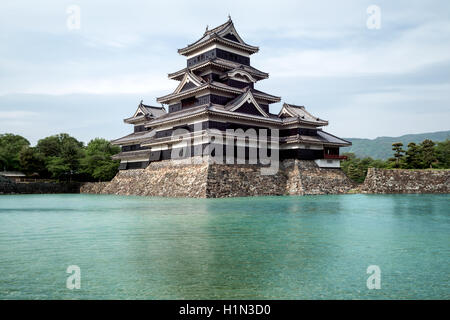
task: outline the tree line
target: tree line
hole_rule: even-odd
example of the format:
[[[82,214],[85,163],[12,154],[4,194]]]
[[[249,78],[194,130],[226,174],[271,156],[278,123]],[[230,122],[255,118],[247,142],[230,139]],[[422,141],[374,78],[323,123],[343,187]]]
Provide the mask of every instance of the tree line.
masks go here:
[[[403,144],[399,142],[392,144],[393,156],[386,161],[374,159],[370,157],[362,158],[357,158],[354,153],[343,153],[347,156],[347,160],[342,162],[341,167],[348,177],[354,181],[360,183],[364,181],[369,167],[392,169],[450,169],[450,139],[442,142],[436,143],[431,140],[427,139],[419,144],[412,142],[407,145],[407,149],[405,151]]]
[[[20,171],[30,176],[45,178],[51,178],[59,180],[92,181],[108,181],[112,179],[118,171],[119,161],[111,159],[111,156],[120,152],[120,148],[101,138],[96,138],[90,141],[86,146],[75,138],[65,133],[50,136],[39,140],[36,146],[32,147],[27,139],[19,135],[8,133],[4,134],[0,134],[0,170],[9,171]]]
[[[120,148],[101,138],[96,138],[90,141],[86,146],[81,142],[65,133],[50,136],[39,140],[35,147],[30,146],[29,141],[22,136],[8,133],[0,135],[0,170],[9,171],[21,171],[28,175],[43,178],[51,178],[59,180],[92,181],[109,181],[117,174],[120,160],[111,160],[111,156],[120,152]],[[396,143],[392,144],[393,157],[386,161],[369,158],[357,158],[354,153],[344,153],[348,160],[341,162],[341,167],[348,177],[356,182],[363,183],[369,167],[393,169],[391,168],[407,169],[450,168],[450,140],[436,143],[428,139],[419,144],[412,142],[408,144],[406,151],[402,143]]]

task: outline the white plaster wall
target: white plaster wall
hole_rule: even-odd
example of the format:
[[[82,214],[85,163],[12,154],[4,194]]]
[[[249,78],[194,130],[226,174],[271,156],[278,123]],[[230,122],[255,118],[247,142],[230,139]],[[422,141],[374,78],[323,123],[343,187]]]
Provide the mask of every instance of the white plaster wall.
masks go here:
[[[340,160],[336,159],[316,159],[318,160],[314,160],[317,165],[322,168],[340,168]]]

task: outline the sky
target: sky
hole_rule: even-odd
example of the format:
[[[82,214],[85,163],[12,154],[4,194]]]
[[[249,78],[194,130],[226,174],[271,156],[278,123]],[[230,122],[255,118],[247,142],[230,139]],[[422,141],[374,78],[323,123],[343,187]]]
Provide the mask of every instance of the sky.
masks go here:
[[[171,93],[178,83],[167,78],[167,74],[184,68],[187,60],[176,51],[201,37],[207,25],[211,28],[225,22],[230,14],[238,32],[247,43],[258,46],[261,50],[250,57],[252,65],[270,75],[269,79],[256,83],[257,89],[282,97],[282,102],[303,105],[313,114],[330,122],[324,130],[342,137],[370,138],[446,130],[450,130],[450,1],[364,1],[285,1],[281,0],[237,1],[176,1],[50,0],[33,1],[16,0],[0,2],[0,133],[13,133],[23,135],[34,145],[40,138],[63,132],[69,133],[85,143],[96,137],[115,139],[132,132],[132,127],[122,121],[133,114],[141,99],[146,104],[158,106],[156,97]],[[282,103],[271,105],[271,113],[278,113]]]

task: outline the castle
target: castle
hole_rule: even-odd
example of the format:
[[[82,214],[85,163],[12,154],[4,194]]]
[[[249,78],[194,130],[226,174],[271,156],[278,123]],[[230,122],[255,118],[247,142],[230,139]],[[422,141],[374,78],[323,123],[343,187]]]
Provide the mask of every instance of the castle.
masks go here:
[[[83,186],[83,192],[135,195],[188,197],[224,197],[270,195],[291,195],[345,193],[354,186],[340,169],[340,161],[346,158],[339,154],[339,148],[352,144],[321,129],[329,122],[309,113],[305,107],[285,102],[277,115],[270,112],[269,105],[281,101],[280,97],[258,90],[255,83],[269,77],[268,73],[259,70],[250,65],[250,56],[259,51],[258,47],[246,44],[236,30],[230,17],[227,22],[215,28],[206,30],[200,39],[177,52],[187,58],[186,67],[167,76],[179,82],[173,93],[157,98],[157,102],[165,106],[150,106],[141,102],[132,116],[123,120],[134,127],[133,133],[111,142],[121,147],[121,152],[113,157],[120,160],[119,172],[111,182]],[[264,173],[268,166],[276,169]]]
[[[285,102],[278,114],[272,114],[269,109],[269,105],[281,101],[280,97],[263,92],[255,88],[257,82],[269,78],[268,74],[251,66],[250,56],[259,51],[258,47],[246,44],[237,32],[231,19],[214,29],[207,30],[200,39],[177,52],[187,57],[187,64],[185,68],[169,74],[169,78],[180,82],[175,90],[170,94],[157,98],[157,102],[168,106],[166,108],[146,105],[141,102],[133,115],[123,121],[134,126],[134,132],[112,142],[121,146],[122,152],[114,157],[121,160],[120,170],[145,168],[152,162],[167,160],[179,155],[185,147],[178,144],[178,139],[174,139],[174,131],[183,129],[191,150],[185,153],[184,157],[203,154],[211,143],[208,137],[212,131],[225,133],[231,130],[254,130],[252,135],[261,140],[258,132],[277,130],[277,141],[264,136],[269,149],[278,148],[280,162],[287,159],[314,160],[319,167],[338,168],[343,157],[339,155],[339,148],[352,144],[327,132],[322,129],[328,122],[308,112],[304,107]],[[240,157],[243,162],[249,162],[251,144],[249,135],[241,153],[237,152],[238,147],[226,148],[226,144],[235,143],[239,137],[231,133],[221,144],[224,150],[220,150],[224,157],[233,158]]]

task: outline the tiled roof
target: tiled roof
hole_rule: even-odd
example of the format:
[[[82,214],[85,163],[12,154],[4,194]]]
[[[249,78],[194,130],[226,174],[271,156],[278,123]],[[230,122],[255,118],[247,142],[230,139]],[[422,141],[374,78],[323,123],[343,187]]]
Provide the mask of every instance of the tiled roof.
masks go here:
[[[137,141],[141,139],[150,138],[155,134],[154,130],[150,130],[152,131],[144,131],[140,132],[132,133],[128,135],[111,141],[112,144],[116,145],[120,145],[130,143]]]
[[[195,115],[204,111],[208,108],[209,104],[205,104],[198,106],[189,108],[185,108],[178,111],[168,113],[148,123],[150,125],[152,125],[172,119],[176,119],[181,118],[192,115]]]
[[[229,61],[221,58],[212,58],[214,59],[207,60],[203,62],[189,68],[185,68],[180,70],[173,73],[168,74],[169,79],[181,80],[187,70],[195,71],[207,66],[211,65],[223,68],[229,71],[239,68],[249,73],[254,77],[261,79],[265,79],[269,77],[269,74],[261,71],[251,66],[243,65],[236,62]]]
[[[206,30],[203,36],[198,40],[188,45],[184,48],[177,50],[181,54],[187,54],[192,51],[212,42],[216,41],[221,42],[227,45],[237,47],[250,53],[256,53],[259,49],[258,47],[249,45],[242,40],[239,36],[235,30],[234,25],[230,18],[227,22],[217,27],[210,30]],[[229,31],[233,31],[233,33],[239,41],[238,42],[225,38]]]
[[[165,109],[165,108],[162,107],[150,106],[142,104],[143,109],[146,110],[147,114],[152,117],[157,118],[167,113]]]
[[[141,99],[140,105],[139,103],[138,107],[133,116],[128,118],[124,119],[124,122],[128,123],[133,124],[141,122],[146,119],[158,118],[166,113],[166,111],[164,107],[160,107],[145,105]]]
[[[351,142],[337,137],[333,135],[322,130],[317,130],[317,135],[326,140],[327,142],[335,144],[340,144],[351,145]]]
[[[239,104],[243,100],[246,98],[246,94],[245,92],[240,95],[239,95],[227,103],[224,107],[225,110],[228,110]]]
[[[278,115],[281,116],[282,114],[286,114],[290,116],[291,117],[296,117],[300,119],[301,120],[305,121],[319,125],[328,125],[328,121],[319,118],[314,116],[308,112],[306,110],[304,106],[299,106],[291,104],[284,103],[283,106]]]
[[[322,130],[317,130],[317,133],[314,135],[294,135],[280,138],[280,142],[295,143],[299,143],[327,145],[342,146],[350,146],[351,142],[341,139],[326,132]]]
[[[214,81],[212,82],[205,83],[197,87],[192,88],[178,93],[173,93],[157,98],[157,101],[161,103],[166,103],[173,99],[179,98],[183,96],[186,96],[201,90],[206,89],[211,89],[222,90],[228,92],[239,94],[245,92],[245,88],[243,89],[230,86],[220,82]],[[279,102],[282,98],[275,96],[271,95],[258,90],[252,89],[252,92],[256,98],[263,99],[272,102]]]

